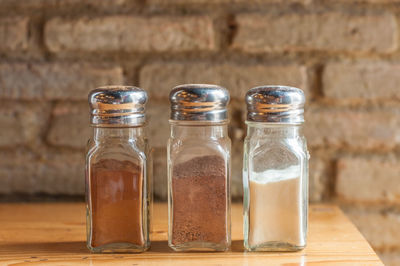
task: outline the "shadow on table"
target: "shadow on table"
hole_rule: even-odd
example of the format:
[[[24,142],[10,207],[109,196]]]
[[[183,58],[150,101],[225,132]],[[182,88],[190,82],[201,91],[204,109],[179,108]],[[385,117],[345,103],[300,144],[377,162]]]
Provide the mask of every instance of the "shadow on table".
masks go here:
[[[149,249],[150,252],[161,253],[175,253],[168,245],[168,241],[152,241],[150,251]],[[243,246],[243,241],[239,240],[234,240],[236,241],[232,241],[232,244],[230,252],[242,252],[244,251]],[[203,251],[199,253],[201,253],[216,253],[214,252]],[[198,251],[190,251],[190,253],[198,253],[200,252]]]
[[[82,241],[76,241],[72,242],[48,242],[42,243],[44,242],[34,243],[36,242],[28,243],[8,243],[5,245],[0,245],[0,254],[9,255],[14,253],[16,254],[20,253],[29,254],[37,254],[44,253],[48,254],[50,253],[55,254],[53,253],[74,254],[89,254],[90,252],[86,247],[86,243]]]
[[[44,242],[35,243],[37,242],[27,243],[8,243],[5,245],[0,245],[0,255],[2,254],[6,255],[23,253],[26,254],[53,254],[57,253],[68,254],[91,254],[87,248],[85,242],[81,241],[76,241],[72,242]],[[175,253],[168,245],[168,241],[152,241],[151,246],[149,252],[160,253]],[[232,245],[231,252],[243,252],[243,241],[232,241]],[[203,253],[211,253],[209,252],[200,252]],[[198,253],[198,251],[194,251],[194,252]]]

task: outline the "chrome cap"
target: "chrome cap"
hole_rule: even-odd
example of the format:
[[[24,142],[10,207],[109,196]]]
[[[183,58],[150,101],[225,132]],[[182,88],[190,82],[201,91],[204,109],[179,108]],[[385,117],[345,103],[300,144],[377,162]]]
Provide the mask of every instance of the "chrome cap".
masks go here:
[[[227,106],[229,102],[229,92],[224,88],[216,85],[202,84],[186,84],[177,86],[170,92],[171,112],[170,120],[193,121],[198,121],[221,122],[227,121]]]
[[[246,94],[247,111],[247,121],[262,122],[287,123],[298,124],[304,122],[304,111],[305,97],[303,91],[300,89],[293,87],[274,85],[269,86],[261,86],[250,89]]]
[[[143,89],[132,86],[104,86],[93,90],[89,93],[88,97],[91,115],[91,125],[96,126],[120,127],[129,126],[137,126],[145,123],[145,105],[147,101],[147,93]]]

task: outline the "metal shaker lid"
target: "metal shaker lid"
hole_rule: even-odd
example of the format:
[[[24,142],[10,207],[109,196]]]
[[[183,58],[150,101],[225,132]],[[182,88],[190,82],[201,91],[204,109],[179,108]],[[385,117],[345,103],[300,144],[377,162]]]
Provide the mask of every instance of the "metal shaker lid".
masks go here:
[[[145,123],[145,105],[148,99],[146,91],[140,88],[132,86],[104,86],[93,90],[89,93],[88,97],[91,115],[91,125],[96,126],[115,127],[134,126],[138,126]]]
[[[226,122],[228,117],[227,112],[227,107],[230,98],[228,90],[220,86],[207,84],[187,84],[183,85],[180,85],[173,88],[170,94],[171,110],[171,120],[191,121]]]
[[[287,123],[295,124],[304,123],[304,112],[305,96],[302,90],[294,87],[274,85],[269,85],[267,86],[261,86],[250,89],[246,94],[247,111],[247,121],[262,122]]]

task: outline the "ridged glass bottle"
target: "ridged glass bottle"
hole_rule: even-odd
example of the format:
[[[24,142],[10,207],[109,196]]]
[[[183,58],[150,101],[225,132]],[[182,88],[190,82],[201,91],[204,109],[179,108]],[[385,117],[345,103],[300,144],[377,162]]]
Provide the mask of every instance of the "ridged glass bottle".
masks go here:
[[[149,233],[150,229],[150,214],[152,198],[152,184],[151,180],[152,168],[151,154],[145,131],[145,118],[144,107],[147,100],[146,91],[135,87],[113,86],[111,87],[102,87],[92,91],[89,95],[89,102],[91,109],[91,124],[94,129],[94,137],[89,141],[86,162],[86,194],[87,226],[87,246],[92,252],[99,253],[142,252],[148,249],[150,245]]]
[[[168,242],[170,247],[176,251],[200,250],[205,251],[224,251],[230,248],[231,240],[230,207],[230,160],[231,142],[227,133],[227,115],[226,106],[229,101],[229,93],[223,88],[218,86],[201,84],[191,84],[175,87],[170,94],[171,106],[171,134],[168,144],[168,161],[169,223]]]
[[[244,241],[245,249],[249,251],[294,251],[303,249],[306,245],[308,208],[308,154],[306,140],[302,131],[303,117],[304,95],[302,91],[296,88],[280,86],[264,86],[249,90],[246,96],[248,110],[247,121],[247,134],[244,145],[243,181],[244,189]]]

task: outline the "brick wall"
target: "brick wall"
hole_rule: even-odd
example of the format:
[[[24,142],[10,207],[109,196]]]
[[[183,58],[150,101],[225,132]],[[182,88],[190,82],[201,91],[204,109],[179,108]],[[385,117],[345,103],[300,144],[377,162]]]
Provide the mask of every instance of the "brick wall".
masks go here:
[[[88,122],[87,92],[97,86],[108,84],[131,84],[146,88],[150,95],[148,113],[150,120],[149,132],[154,147],[155,161],[156,196],[161,199],[166,199],[166,178],[165,145],[169,132],[168,117],[169,107],[167,99],[169,90],[175,85],[189,82],[214,83],[227,87],[231,94],[230,115],[231,119],[230,134],[233,141],[233,197],[241,198],[241,179],[242,141],[245,134],[243,97],[247,89],[260,84],[285,84],[303,88],[307,95],[306,132],[311,153],[310,196],[311,201],[334,201],[340,204],[387,263],[400,264],[400,88],[399,1],[381,0],[213,0],[149,0],[145,1],[123,0],[28,0],[22,1],[0,0],[0,192],[2,199],[39,197],[78,196],[84,194],[84,180],[83,176],[85,144],[91,133]]]

